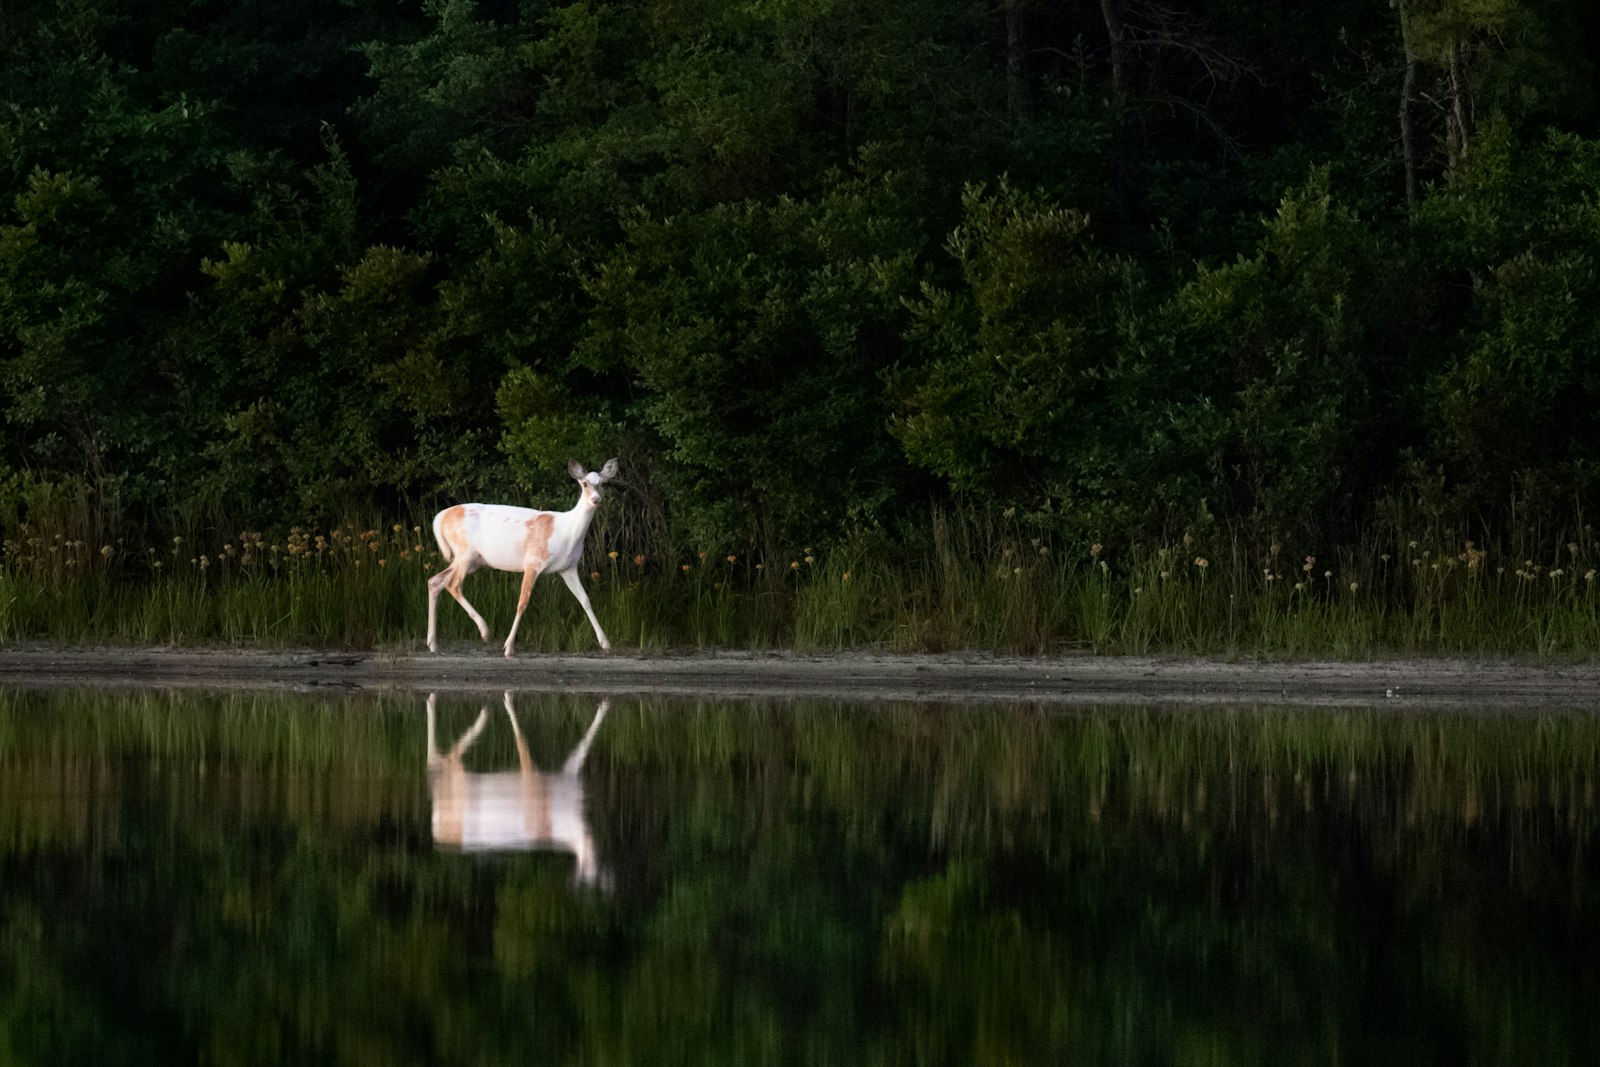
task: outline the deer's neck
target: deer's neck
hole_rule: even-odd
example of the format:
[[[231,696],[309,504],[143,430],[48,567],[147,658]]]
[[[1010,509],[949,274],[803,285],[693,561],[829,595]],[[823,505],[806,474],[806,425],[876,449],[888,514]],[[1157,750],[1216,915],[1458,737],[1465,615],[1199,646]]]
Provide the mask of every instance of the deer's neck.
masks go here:
[[[576,504],[566,514],[566,520],[569,527],[581,536],[586,531],[592,520],[597,509],[597,504],[592,502],[586,497],[581,496]]]

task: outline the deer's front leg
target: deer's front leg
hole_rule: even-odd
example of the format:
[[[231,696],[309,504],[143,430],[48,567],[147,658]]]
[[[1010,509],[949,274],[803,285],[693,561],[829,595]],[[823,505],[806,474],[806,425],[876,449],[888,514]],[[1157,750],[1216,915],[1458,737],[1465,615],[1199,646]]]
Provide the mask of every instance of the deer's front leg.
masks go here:
[[[516,635],[522,618],[525,612],[535,582],[543,565],[532,565],[524,569],[517,611],[504,646],[504,654],[507,659],[512,657]]]
[[[584,610],[592,626],[603,651],[610,651],[611,646],[593,610],[576,568],[572,568],[560,573],[563,579]]]

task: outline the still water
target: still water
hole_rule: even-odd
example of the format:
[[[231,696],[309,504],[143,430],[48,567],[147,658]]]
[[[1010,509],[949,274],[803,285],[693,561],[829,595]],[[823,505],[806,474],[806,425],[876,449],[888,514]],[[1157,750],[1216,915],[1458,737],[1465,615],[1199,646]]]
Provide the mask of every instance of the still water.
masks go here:
[[[1075,710],[821,703],[762,704],[488,694],[290,695],[48,690],[0,692],[0,1063],[1264,1064],[1592,1064],[1600,1050],[1600,875],[1595,856],[1600,715],[1219,709]]]

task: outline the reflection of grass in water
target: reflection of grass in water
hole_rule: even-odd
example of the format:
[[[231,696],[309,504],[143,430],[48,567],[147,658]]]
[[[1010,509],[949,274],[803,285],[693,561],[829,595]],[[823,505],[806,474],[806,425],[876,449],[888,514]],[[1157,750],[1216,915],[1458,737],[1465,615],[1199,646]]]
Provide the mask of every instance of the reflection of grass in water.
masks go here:
[[[1600,721],[1588,715],[1398,714],[1370,711],[1193,710],[1073,712],[809,703],[776,707],[649,701],[612,713],[598,739],[595,766],[670,768],[670,775],[779,774],[850,818],[894,805],[896,796],[922,796],[931,807],[935,835],[981,835],[1030,811],[1080,812],[1089,823],[1113,812],[1191,820],[1254,813],[1274,818],[1309,807],[1395,805],[1408,816],[1471,821],[1498,813],[1560,812],[1588,824],[1600,759]],[[9,776],[51,774],[86,783],[129,757],[173,766],[327,781],[347,805],[376,818],[384,804],[414,792],[423,766],[424,737],[420,695],[398,694],[323,698],[257,693],[193,696],[140,693],[0,692],[0,764]],[[520,696],[518,712],[537,759],[557,762],[581,733],[594,705],[588,696]],[[485,697],[447,694],[440,702],[443,741],[462,733]],[[509,734],[498,716],[473,755],[485,767],[515,765]]]
[[[30,753],[113,760],[125,757],[142,757],[197,765],[212,761],[272,768],[295,774],[341,771],[380,779],[414,774],[421,767],[424,748],[423,695],[389,693],[324,696],[258,691],[172,693],[164,690],[0,690],[0,759],[16,759]],[[594,703],[587,697],[526,697],[533,730],[569,728],[593,713]],[[441,732],[461,733],[483,705],[498,708],[499,693],[444,696]],[[482,741],[473,751],[515,759],[510,736]]]

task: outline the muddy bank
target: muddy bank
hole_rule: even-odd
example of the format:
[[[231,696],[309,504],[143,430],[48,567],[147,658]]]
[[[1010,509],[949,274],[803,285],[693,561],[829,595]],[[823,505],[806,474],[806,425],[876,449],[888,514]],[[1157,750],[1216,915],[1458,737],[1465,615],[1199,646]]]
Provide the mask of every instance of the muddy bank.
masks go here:
[[[0,685],[31,687],[60,685],[231,688],[578,691],[591,693],[771,698],[818,697],[855,699],[1077,705],[1166,703],[1330,706],[1449,707],[1472,709],[1600,708],[1600,665],[1543,665],[1439,659],[1293,663],[1093,656],[1001,657],[971,654],[924,655],[747,653],[520,655],[509,662],[492,649],[454,647],[437,654],[408,650],[362,652],[57,646],[32,644],[0,648]]]

